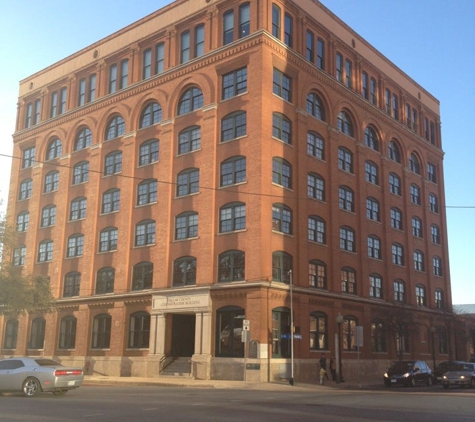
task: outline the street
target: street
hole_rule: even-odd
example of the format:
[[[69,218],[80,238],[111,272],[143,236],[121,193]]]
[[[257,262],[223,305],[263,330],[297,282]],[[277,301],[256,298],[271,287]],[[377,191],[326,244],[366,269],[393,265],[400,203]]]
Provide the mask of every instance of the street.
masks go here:
[[[41,394],[33,398],[27,398],[17,394],[0,395],[0,421],[5,422],[74,422],[78,421],[105,422],[140,422],[156,420],[171,422],[202,421],[283,421],[308,421],[316,419],[326,422],[346,420],[369,421],[473,421],[475,390],[456,389],[445,391],[439,386],[418,389],[396,388],[388,390],[366,391],[318,389],[291,387],[277,391],[257,390],[212,389],[145,386],[84,386],[60,398],[49,394]]]

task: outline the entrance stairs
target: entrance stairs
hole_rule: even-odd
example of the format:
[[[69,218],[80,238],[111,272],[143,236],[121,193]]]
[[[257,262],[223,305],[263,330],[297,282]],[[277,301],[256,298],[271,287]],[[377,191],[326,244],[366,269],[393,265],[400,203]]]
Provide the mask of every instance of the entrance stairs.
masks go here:
[[[178,377],[191,378],[191,357],[180,357],[175,359],[168,365],[161,372],[160,376],[165,377]]]

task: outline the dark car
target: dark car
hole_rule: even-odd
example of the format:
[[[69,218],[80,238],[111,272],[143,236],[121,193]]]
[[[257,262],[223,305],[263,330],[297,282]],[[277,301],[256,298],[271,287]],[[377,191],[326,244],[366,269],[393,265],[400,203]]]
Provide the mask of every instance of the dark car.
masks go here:
[[[442,362],[435,368],[433,373],[434,377],[434,381],[441,383],[443,374],[449,371],[453,370],[454,367],[459,364],[464,363],[463,361],[446,361]]]
[[[414,386],[419,384],[432,385],[433,381],[433,377],[430,367],[423,361],[400,361],[394,363],[383,376],[384,383],[388,388],[395,385]]]

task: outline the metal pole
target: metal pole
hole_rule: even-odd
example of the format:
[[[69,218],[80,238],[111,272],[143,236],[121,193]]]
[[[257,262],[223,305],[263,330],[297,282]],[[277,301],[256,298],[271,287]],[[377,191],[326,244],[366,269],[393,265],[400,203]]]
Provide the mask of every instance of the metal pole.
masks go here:
[[[289,381],[289,385],[294,385],[294,329],[293,306],[293,285],[292,270],[289,270],[288,275],[289,273],[290,293],[290,313],[291,311],[290,319],[290,326],[291,331],[290,335],[291,345],[291,376]]]

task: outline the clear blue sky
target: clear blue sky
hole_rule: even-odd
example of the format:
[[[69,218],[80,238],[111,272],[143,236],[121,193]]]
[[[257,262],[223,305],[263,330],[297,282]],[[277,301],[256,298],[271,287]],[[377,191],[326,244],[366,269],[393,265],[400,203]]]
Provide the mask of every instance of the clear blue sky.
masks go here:
[[[475,244],[475,53],[473,44],[475,37],[475,0],[323,0],[321,2],[411,77],[441,101],[441,112],[446,196],[453,303],[475,303]],[[168,4],[169,0],[83,0],[79,2],[52,0],[17,0],[3,3],[0,15],[0,51],[2,55],[0,70],[0,154],[11,155],[11,135],[14,130],[19,80],[28,76]],[[0,199],[7,200],[10,159],[0,156]]]

